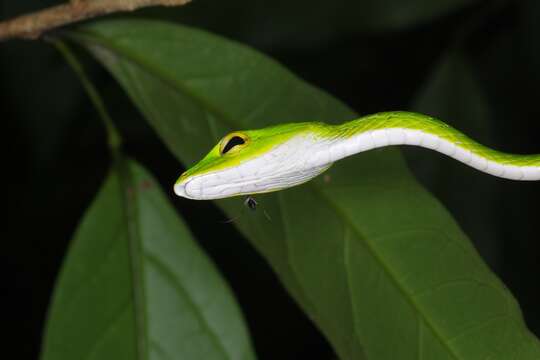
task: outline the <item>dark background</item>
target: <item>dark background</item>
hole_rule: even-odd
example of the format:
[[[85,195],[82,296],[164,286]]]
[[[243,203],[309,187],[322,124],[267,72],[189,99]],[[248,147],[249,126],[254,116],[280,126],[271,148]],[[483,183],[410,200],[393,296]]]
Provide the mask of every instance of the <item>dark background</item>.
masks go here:
[[[172,9],[147,9],[128,16],[164,18],[201,27],[248,44],[279,60],[306,80],[327,90],[362,114],[390,110],[415,110],[435,115],[487,145],[513,153],[540,153],[540,1],[457,1],[458,5],[433,13],[434,3],[452,4],[452,1],[337,1],[333,2],[238,0],[223,1],[195,0],[187,7]],[[38,355],[47,307],[58,270],[75,227],[102,181],[110,162],[100,121],[73,73],[51,47],[40,41],[0,43],[0,109],[2,168],[2,205],[4,209],[0,257],[0,300],[3,328],[10,334],[1,351],[16,354],[16,359],[34,359]],[[483,258],[511,290],[521,304],[527,324],[536,335],[540,335],[540,240],[538,234],[540,207],[540,183],[519,183],[489,177],[431,151],[408,148],[403,150],[417,178],[443,202],[475,244]],[[245,314],[259,359],[331,359],[333,351],[280,285],[266,264],[232,225],[221,223],[227,217],[210,202],[195,202],[170,196],[195,235],[228,279]],[[111,77],[87,55],[79,51],[92,78],[104,96],[111,114],[125,136],[127,152],[148,166],[167,190],[183,169],[161,143]],[[49,5],[56,1],[0,0],[0,20]]]

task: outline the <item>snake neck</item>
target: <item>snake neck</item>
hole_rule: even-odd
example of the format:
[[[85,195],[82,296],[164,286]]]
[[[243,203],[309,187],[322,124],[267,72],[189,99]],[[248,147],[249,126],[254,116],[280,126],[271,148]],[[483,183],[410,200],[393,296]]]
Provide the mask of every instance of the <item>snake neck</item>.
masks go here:
[[[368,116],[339,125],[327,127],[324,138],[328,143],[327,161],[334,162],[354,154],[377,148],[394,145],[407,145],[418,146],[437,151],[483,172],[499,177],[515,180],[540,180],[540,155],[523,155],[509,154],[494,150],[478,143],[454,128],[439,120],[425,115],[407,112],[386,112]]]

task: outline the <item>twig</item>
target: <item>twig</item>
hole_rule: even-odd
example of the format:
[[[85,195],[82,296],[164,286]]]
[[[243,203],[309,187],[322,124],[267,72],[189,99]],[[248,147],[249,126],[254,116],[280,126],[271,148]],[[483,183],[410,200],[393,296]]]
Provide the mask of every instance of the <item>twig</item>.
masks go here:
[[[139,8],[151,6],[177,6],[184,5],[192,0],[73,0],[68,3],[52,7],[33,13],[14,18],[6,21],[0,22],[0,41],[14,38],[33,39],[40,37],[46,31],[75,22],[98,16],[119,12],[133,11]]]

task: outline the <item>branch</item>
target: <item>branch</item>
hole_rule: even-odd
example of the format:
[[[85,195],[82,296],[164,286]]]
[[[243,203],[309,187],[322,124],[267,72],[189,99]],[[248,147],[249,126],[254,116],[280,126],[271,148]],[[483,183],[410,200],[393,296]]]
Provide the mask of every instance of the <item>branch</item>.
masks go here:
[[[118,12],[132,11],[143,7],[163,5],[164,6],[179,6],[185,4],[192,0],[71,0],[71,2],[52,7],[33,13],[14,18],[6,21],[0,22],[0,41],[14,38],[35,39],[39,37],[45,32],[61,26],[102,15]]]

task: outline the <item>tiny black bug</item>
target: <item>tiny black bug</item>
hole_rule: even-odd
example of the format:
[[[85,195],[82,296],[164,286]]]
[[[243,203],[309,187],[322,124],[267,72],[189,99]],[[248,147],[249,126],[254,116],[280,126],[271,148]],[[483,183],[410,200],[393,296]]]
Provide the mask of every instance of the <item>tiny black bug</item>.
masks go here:
[[[244,202],[244,205],[248,207],[250,210],[255,211],[257,207],[258,203],[257,202],[253,197],[249,196],[248,196]]]

